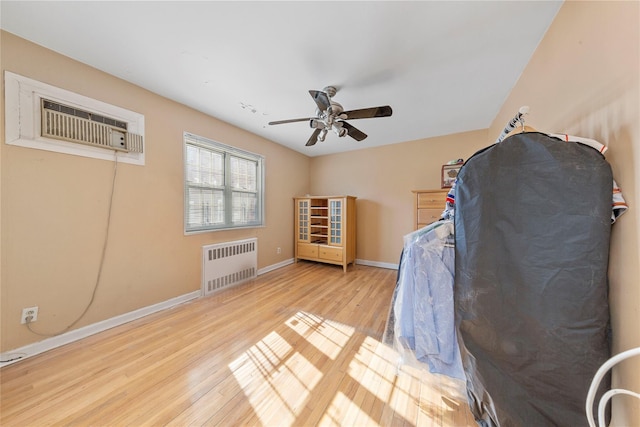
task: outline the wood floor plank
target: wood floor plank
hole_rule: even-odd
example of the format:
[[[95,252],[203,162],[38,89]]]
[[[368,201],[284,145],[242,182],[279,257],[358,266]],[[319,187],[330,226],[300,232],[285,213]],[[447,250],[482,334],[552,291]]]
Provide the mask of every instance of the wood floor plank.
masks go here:
[[[476,426],[462,397],[454,393],[455,387],[424,376],[416,368],[397,370],[398,353],[381,341],[396,279],[396,271],[357,265],[345,274],[341,267],[309,262],[299,262],[259,276],[254,280],[146,317],[13,364],[0,369],[0,425],[5,426],[165,426],[213,425],[218,426],[350,426],[354,425],[453,426]]]

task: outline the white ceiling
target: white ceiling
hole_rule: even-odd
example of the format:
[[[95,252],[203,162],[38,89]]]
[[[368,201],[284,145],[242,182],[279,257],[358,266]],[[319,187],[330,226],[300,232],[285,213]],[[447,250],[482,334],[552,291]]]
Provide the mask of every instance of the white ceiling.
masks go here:
[[[1,25],[3,29],[137,85],[310,156],[384,145],[488,127],[519,77],[561,5],[562,1],[356,1],[352,2],[322,1],[273,2],[221,1],[172,2],[166,1],[116,2],[5,1],[0,1]],[[370,136],[362,142],[330,133],[324,142],[304,147],[312,131],[307,122],[268,126],[269,121],[314,116],[316,106],[307,90],[320,90],[329,84],[339,88],[334,99],[347,110],[384,105],[393,107],[393,117],[355,120],[349,122]]]

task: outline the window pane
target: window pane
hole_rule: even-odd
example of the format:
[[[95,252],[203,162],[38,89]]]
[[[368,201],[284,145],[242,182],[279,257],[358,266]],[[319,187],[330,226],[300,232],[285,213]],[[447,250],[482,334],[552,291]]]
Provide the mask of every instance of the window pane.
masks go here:
[[[188,200],[187,225],[189,228],[200,227],[209,225],[224,224],[224,200],[223,191],[217,190],[189,187],[187,196]]]
[[[209,186],[224,186],[224,179],[223,154],[200,147],[187,144],[186,155],[187,182]]]
[[[222,153],[212,152],[212,173],[211,184],[215,186],[224,186],[224,157]]]
[[[199,177],[198,170],[199,158],[198,160],[199,152],[198,147],[187,145],[186,148],[186,178],[187,182],[193,183],[198,182]]]
[[[205,185],[211,186],[213,180],[212,155],[214,154],[207,150],[200,149],[199,150],[199,165],[198,163],[200,177],[199,182]]]
[[[232,192],[232,222],[234,225],[255,223],[257,219],[256,210],[256,206],[257,198],[255,194],[249,193]]]
[[[256,191],[256,184],[257,162],[232,156],[230,159],[230,166],[231,170],[230,173],[231,187],[237,190]]]

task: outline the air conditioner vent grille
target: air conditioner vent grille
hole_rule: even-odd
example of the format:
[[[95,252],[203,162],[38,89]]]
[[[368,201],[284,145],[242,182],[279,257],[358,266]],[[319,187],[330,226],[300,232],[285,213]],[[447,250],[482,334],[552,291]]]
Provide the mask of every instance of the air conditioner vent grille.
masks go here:
[[[120,128],[120,129],[127,130],[127,123],[87,111],[60,104],[49,100],[43,99],[43,108],[46,109],[63,113],[73,116],[82,118],[96,122],[101,123]]]
[[[143,139],[141,135],[132,134],[127,132],[126,123],[95,114],[56,103],[42,98],[42,136],[114,150],[143,153]]]
[[[143,151],[143,137],[140,135],[129,133],[125,133],[125,142],[127,149],[127,151],[131,152],[135,152],[142,153]]]

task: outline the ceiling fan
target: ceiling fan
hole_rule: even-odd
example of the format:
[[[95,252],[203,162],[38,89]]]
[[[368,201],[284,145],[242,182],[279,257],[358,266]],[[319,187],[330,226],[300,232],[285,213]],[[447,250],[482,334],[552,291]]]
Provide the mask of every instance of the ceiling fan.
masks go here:
[[[343,137],[347,135],[358,141],[364,140],[368,136],[345,120],[381,117],[388,117],[392,115],[392,108],[388,106],[373,107],[355,110],[345,111],[340,104],[332,100],[338,90],[333,86],[327,86],[322,91],[312,90],[308,90],[311,96],[317,105],[316,112],[316,117],[312,117],[274,121],[267,123],[270,125],[275,125],[296,122],[309,121],[310,127],[314,130],[311,136],[307,141],[306,146],[313,146],[319,141],[324,141],[329,130],[334,131],[339,137]]]

